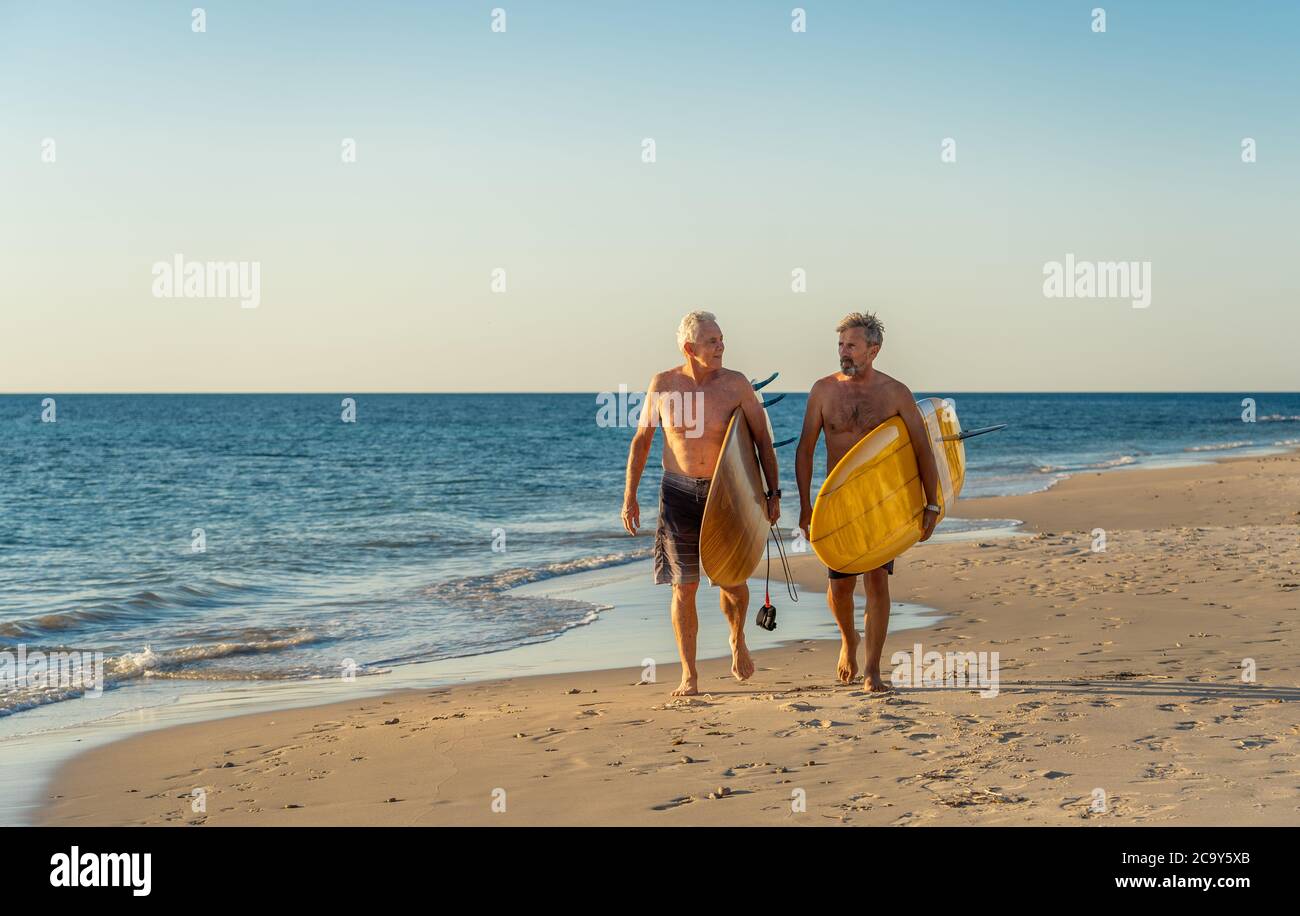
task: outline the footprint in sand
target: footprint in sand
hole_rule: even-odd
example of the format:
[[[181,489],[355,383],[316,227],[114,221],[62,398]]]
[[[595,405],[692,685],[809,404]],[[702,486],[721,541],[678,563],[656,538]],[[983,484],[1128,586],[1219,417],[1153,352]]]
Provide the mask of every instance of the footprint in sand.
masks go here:
[[[650,707],[654,710],[685,710],[696,709],[715,705],[698,696],[688,696],[675,698],[659,706]]]
[[[1098,810],[1095,806],[1095,799],[1090,795],[1069,797],[1063,800],[1059,807],[1062,810],[1085,819],[1096,818],[1111,815],[1118,815],[1125,813],[1128,809],[1121,810],[1115,796],[1110,796],[1107,800],[1106,810]]]
[[[879,799],[879,796],[871,793],[862,793],[851,797],[846,803],[842,803],[836,807],[842,810],[845,814],[855,812],[863,812],[872,810],[877,806],[871,802]]]
[[[339,720],[332,720],[315,724],[307,734],[326,732],[344,728],[344,723]]]
[[[530,739],[534,743],[544,744],[562,740],[566,736],[565,732],[550,727],[547,732],[538,735]]]
[[[802,728],[825,729],[835,727],[843,727],[849,723],[837,722],[826,719],[811,719],[809,720],[801,720],[796,724]]]
[[[1158,752],[1166,750],[1168,746],[1167,739],[1156,735],[1149,735],[1134,739],[1133,744],[1144,750],[1152,752]]]
[[[964,769],[960,766],[953,766],[939,768],[927,771],[920,774],[920,778],[934,780],[952,780],[965,775]],[[901,781],[907,781],[908,777]]]
[[[1052,780],[1064,778],[1071,776],[1072,774],[1061,771],[1051,770],[1041,771],[1035,774],[1042,778]]]
[[[1249,736],[1236,742],[1238,748],[1243,750],[1254,749],[1268,746],[1276,743],[1276,739],[1271,737],[1261,736]]]
[[[909,812],[901,815],[892,822],[890,826],[913,826],[917,825],[929,817],[918,812]]]
[[[999,804],[1016,804],[1026,801],[1024,797],[995,788],[987,789],[966,789],[937,799],[939,803],[949,807],[962,807]]]
[[[1167,779],[1187,772],[1172,763],[1151,763],[1146,766],[1143,774],[1144,778],[1151,779]]]
[[[812,712],[819,708],[809,703],[798,701],[795,701],[783,704],[778,709],[787,712]]]

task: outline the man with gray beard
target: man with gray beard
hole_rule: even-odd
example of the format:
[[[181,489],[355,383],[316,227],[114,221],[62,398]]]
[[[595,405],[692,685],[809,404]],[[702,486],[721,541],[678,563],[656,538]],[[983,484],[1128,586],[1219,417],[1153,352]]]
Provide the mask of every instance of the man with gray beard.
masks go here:
[[[894,415],[903,419],[916,452],[927,505],[924,509],[922,542],[930,537],[938,520],[938,469],[924,421],[909,387],[873,367],[883,342],[883,325],[873,313],[853,312],[838,324],[840,371],[816,381],[809,395],[802,432],[796,454],[796,479],[801,502],[799,526],[807,537],[813,509],[810,493],[815,446],[822,431],[826,433],[826,474],[869,432]],[[887,690],[880,673],[881,654],[887,633],[890,605],[888,576],[893,574],[894,560],[862,575],[867,600],[864,624],[866,636],[865,686],[874,693]],[[841,683],[852,683],[858,675],[858,649],[860,640],[854,621],[854,593],[858,575],[829,570],[828,601],[843,640],[836,673]]]

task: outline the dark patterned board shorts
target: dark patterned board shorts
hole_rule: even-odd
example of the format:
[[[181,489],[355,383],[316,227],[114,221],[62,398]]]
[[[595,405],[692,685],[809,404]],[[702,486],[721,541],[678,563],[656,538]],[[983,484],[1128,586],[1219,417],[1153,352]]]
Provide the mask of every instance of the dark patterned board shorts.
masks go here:
[[[701,524],[711,480],[707,478],[695,478],[666,471],[661,484],[658,520],[655,536],[654,555],[654,584],[675,584],[700,582],[699,547]]]
[[[846,573],[828,569],[828,579],[837,579],[850,578],[860,574]],[[891,576],[894,571],[894,559],[878,568],[885,570]]]

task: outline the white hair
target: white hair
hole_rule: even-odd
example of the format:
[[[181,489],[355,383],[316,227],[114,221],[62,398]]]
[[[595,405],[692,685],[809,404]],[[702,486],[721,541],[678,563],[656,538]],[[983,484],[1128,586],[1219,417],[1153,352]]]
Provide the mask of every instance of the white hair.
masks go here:
[[[716,317],[713,313],[703,310],[694,310],[685,315],[680,322],[677,332],[677,342],[679,350],[683,350],[686,342],[695,342],[698,338],[700,325],[707,322],[716,322]]]

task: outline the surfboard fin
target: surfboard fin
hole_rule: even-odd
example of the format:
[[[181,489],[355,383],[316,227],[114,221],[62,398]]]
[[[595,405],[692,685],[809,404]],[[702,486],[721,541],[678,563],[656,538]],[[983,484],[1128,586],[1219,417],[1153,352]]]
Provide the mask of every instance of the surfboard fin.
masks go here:
[[[773,443],[773,448],[778,448],[798,441],[798,436],[781,440]]]
[[[761,381],[756,381],[751,379],[751,385],[754,391],[760,390],[774,380],[779,376],[779,372],[774,372],[768,377]]]
[[[1006,428],[1008,424],[1000,424],[967,431],[958,434],[943,437],[941,441],[946,441],[963,440],[988,433],[999,431]]]
[[[762,407],[766,409],[774,405],[782,400],[786,397],[786,393],[782,393],[770,398],[762,398]]]

